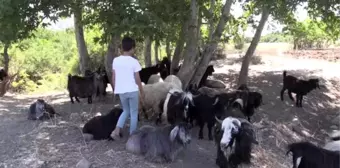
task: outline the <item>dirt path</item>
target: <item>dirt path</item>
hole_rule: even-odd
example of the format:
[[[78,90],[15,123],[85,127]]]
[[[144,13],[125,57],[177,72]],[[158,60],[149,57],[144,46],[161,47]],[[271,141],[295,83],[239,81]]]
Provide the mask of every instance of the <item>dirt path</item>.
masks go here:
[[[62,116],[53,121],[42,122],[26,120],[26,114],[29,104],[38,98],[37,97],[8,95],[0,99],[0,168],[25,168],[29,167],[36,168],[64,168],[75,167],[76,163],[83,157],[93,163],[93,167],[102,168],[117,167],[136,168],[140,167],[193,168],[217,167],[215,161],[216,150],[213,142],[208,140],[205,133],[205,140],[197,140],[197,128],[192,131],[193,141],[184,153],[180,155],[174,163],[161,165],[145,162],[142,157],[127,153],[124,149],[124,142],[92,141],[87,144],[83,141],[80,129],[83,124],[97,112],[105,113],[113,107],[112,96],[107,97],[106,102],[96,103],[89,106],[83,98],[80,104],[71,104],[66,93],[53,94],[41,96],[53,105]],[[318,60],[297,60],[292,58],[276,57],[263,57],[254,59],[254,63],[261,63],[250,67],[250,81],[249,86],[263,94],[265,103],[256,113],[253,118],[254,124],[258,129],[257,134],[260,145],[255,147],[253,163],[250,167],[263,168],[285,168],[290,166],[291,157],[285,157],[285,145],[291,142],[301,140],[308,140],[323,145],[329,131],[340,128],[329,121],[340,112],[340,77],[332,73],[340,70],[335,64]],[[303,101],[303,108],[296,108],[286,94],[282,103],[278,96],[282,85],[282,69],[287,69],[289,74],[299,77],[319,76],[326,87],[319,90],[312,91]],[[229,57],[227,61],[217,61],[217,67],[214,77],[224,81],[229,88],[235,88],[231,84],[236,82],[238,72],[240,68],[239,59],[235,57]]]

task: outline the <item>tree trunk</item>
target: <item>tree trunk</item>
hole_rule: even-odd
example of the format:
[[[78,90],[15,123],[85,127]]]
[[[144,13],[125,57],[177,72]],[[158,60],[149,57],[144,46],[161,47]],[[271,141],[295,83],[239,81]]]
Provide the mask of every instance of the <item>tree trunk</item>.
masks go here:
[[[177,69],[179,65],[179,63],[181,59],[181,54],[183,50],[185,41],[185,39],[188,27],[188,22],[187,20],[183,20],[182,27],[180,32],[178,42],[177,40],[176,46],[172,60],[171,67],[171,74],[173,74],[175,69]]]
[[[120,35],[116,35],[116,34],[111,36],[111,40],[109,44],[108,45],[108,49],[107,53],[105,57],[105,68],[112,88],[113,91],[114,89],[112,83],[112,64],[113,60],[117,55],[118,57],[119,51],[118,52],[119,45]]]
[[[152,65],[151,56],[151,46],[152,42],[150,36],[147,36],[145,40],[145,44],[144,59],[145,67],[150,67]]]
[[[159,49],[158,51],[159,47],[159,42],[157,41],[155,41],[154,48],[155,55],[155,59],[156,63],[159,63]]]
[[[211,41],[212,39],[212,37],[214,29],[214,14],[215,4],[215,0],[211,0],[210,5],[211,5],[209,9],[209,11],[211,18],[210,17],[208,21],[209,23],[209,30],[208,41]]]
[[[200,30],[202,23],[202,15],[200,12],[199,15],[197,25],[197,35],[198,47],[199,47],[203,44],[201,34],[201,30]]]
[[[184,56],[185,56],[183,64],[180,70],[177,75],[180,79],[181,79],[183,88],[186,88],[189,83],[191,78],[193,74],[193,72],[196,66],[197,52],[198,41],[197,32],[199,28],[198,27],[199,7],[196,0],[191,0],[190,8],[191,12],[191,15],[189,24],[188,33],[185,50],[184,51]]]
[[[223,32],[229,16],[231,7],[233,2],[233,0],[227,0],[225,4],[222,9],[222,14],[219,21],[217,26],[212,36],[212,38],[206,46],[205,44],[204,50],[202,54],[203,55],[201,60],[199,64],[191,81],[192,84],[199,84],[199,83],[207,68],[211,59],[213,54],[217,48],[219,42]]]
[[[170,42],[167,38],[166,41],[166,52],[167,56],[169,59],[170,61],[171,59],[171,53]]]
[[[4,51],[3,55],[4,57],[3,62],[4,66],[4,70],[8,73],[9,67],[9,57],[8,50],[10,46],[9,44],[5,44],[4,47]]]
[[[253,55],[260,40],[262,31],[269,16],[269,11],[265,9],[263,9],[261,19],[257,28],[255,34],[247,51],[243,59],[241,70],[239,75],[238,86],[239,86],[242,84],[247,84],[247,82],[249,66],[251,58]]]
[[[79,60],[80,70],[81,74],[85,75],[85,71],[88,67],[89,56],[88,53],[87,48],[84,37],[84,33],[82,21],[82,9],[80,8],[74,10],[74,24],[76,39],[78,51],[79,56]]]

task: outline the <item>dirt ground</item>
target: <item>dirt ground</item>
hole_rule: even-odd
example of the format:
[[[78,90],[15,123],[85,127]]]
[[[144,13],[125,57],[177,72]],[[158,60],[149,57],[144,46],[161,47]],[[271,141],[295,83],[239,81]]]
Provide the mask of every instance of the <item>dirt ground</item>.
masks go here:
[[[192,132],[193,141],[184,152],[179,155],[174,163],[161,165],[147,162],[140,156],[127,153],[124,149],[124,141],[92,141],[86,144],[82,137],[81,128],[85,122],[98,112],[106,113],[114,106],[112,93],[108,96],[104,102],[96,102],[91,105],[87,104],[85,99],[81,99],[81,103],[71,104],[66,92],[34,96],[8,94],[0,99],[0,168],[74,168],[78,161],[84,157],[92,163],[94,168],[114,168],[118,167],[133,168],[143,167],[172,168],[198,168],[215,167],[216,149],[213,141],[207,141],[207,133],[204,140],[198,140],[198,131],[196,127]],[[340,69],[339,63],[329,62],[321,60],[305,59],[298,59],[286,56],[265,56],[261,57],[254,57],[249,72],[249,87],[263,94],[264,104],[256,112],[252,120],[257,130],[257,138],[260,144],[254,147],[252,165],[243,167],[260,168],[284,168],[291,167],[291,156],[285,156],[285,148],[288,143],[303,140],[307,140],[320,145],[324,145],[328,133],[335,129],[339,129],[338,124],[330,121],[340,112],[340,79],[339,75]],[[296,108],[285,92],[283,103],[278,96],[282,85],[282,69],[287,69],[289,75],[306,79],[310,77],[319,77],[324,87],[313,91],[304,98],[303,108]],[[229,55],[227,60],[217,60],[214,77],[225,82],[227,88],[234,89],[240,67],[240,57]],[[43,122],[26,120],[28,105],[38,98],[43,98],[54,106],[62,116],[54,120]]]

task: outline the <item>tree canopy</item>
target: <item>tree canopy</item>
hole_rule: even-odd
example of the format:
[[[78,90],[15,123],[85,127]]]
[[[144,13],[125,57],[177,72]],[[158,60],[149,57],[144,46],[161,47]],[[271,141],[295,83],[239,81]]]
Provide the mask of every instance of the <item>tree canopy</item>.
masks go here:
[[[58,0],[54,1],[46,0],[37,1],[27,0],[0,0],[0,43],[4,53],[2,58],[5,68],[9,63],[9,55],[13,59],[11,65],[24,61],[31,64],[24,67],[26,73],[21,74],[36,83],[42,78],[50,73],[59,73],[64,74],[70,72],[79,73],[75,65],[67,68],[60,66],[67,64],[81,64],[78,58],[74,56],[76,47],[70,35],[76,30],[69,30],[62,32],[57,32],[58,36],[62,34],[67,37],[53,37],[54,32],[43,29],[49,24],[45,20],[55,21],[72,16],[80,17],[78,24],[85,29],[84,35],[77,36],[77,40],[83,38],[87,46],[86,50],[89,56],[89,68],[91,69],[102,64],[109,65],[113,57],[118,54],[119,42],[116,40],[125,35],[133,36],[138,42],[138,54],[142,55],[144,47],[141,43],[149,36],[152,42],[159,46],[152,49],[154,51],[160,49],[160,56],[171,56],[175,68],[183,59],[185,66],[194,65],[188,70],[184,70],[178,74],[184,76],[190,72],[192,77],[184,79],[194,83],[201,78],[203,69],[207,66],[218,46],[225,43],[233,43],[240,48],[245,41],[244,33],[248,26],[258,29],[262,29],[269,16],[285,25],[283,32],[291,37],[296,46],[306,45],[313,46],[336,41],[340,36],[339,2],[327,0],[292,0],[288,1],[282,0],[240,0],[236,2],[232,0],[221,1],[217,0],[175,0],[171,1],[159,0],[67,0]],[[306,9],[310,18],[301,22],[296,20],[295,11],[298,6],[306,3]],[[257,30],[259,36],[250,40],[253,44],[249,49],[248,55],[244,58],[250,57],[255,49],[262,31]],[[238,16],[232,14],[231,9],[237,3],[242,5],[242,14]],[[255,16],[264,16],[261,24],[255,21]],[[48,48],[59,57],[55,58],[44,48]],[[51,68],[46,68],[42,64],[47,65]],[[278,34],[271,34],[278,38]],[[13,66],[10,71],[15,71]],[[264,39],[261,41],[273,41]],[[14,46],[8,51],[11,45]]]

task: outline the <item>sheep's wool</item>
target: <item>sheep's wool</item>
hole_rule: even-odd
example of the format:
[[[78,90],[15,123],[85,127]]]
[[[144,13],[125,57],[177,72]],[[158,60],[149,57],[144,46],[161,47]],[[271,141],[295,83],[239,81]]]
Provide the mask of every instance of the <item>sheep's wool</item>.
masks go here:
[[[228,117],[223,120],[222,125],[223,134],[222,138],[220,142],[222,144],[229,144],[230,141],[232,136],[232,132],[231,132],[233,128],[237,133],[238,131],[238,127],[234,122],[238,123],[238,125],[241,125],[241,122],[237,119],[232,117]]]

